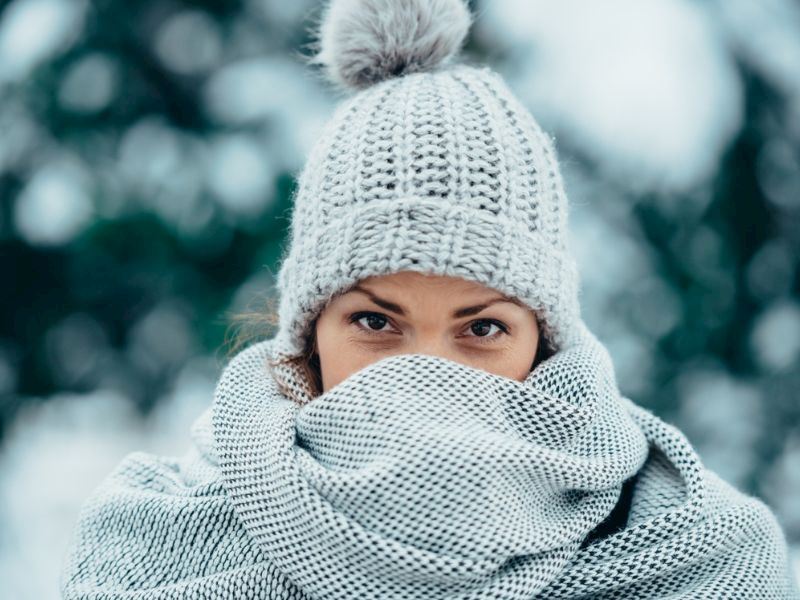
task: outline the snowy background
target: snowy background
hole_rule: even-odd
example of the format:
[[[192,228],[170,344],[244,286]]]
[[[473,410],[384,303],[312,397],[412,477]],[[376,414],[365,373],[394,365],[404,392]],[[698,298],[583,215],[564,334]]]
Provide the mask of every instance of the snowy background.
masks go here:
[[[271,297],[297,172],[338,98],[299,59],[321,5],[310,0],[145,0],[135,3],[76,0],[13,0],[0,3],[0,350],[0,598],[46,600],[56,597],[60,562],[81,502],[125,454],[136,449],[179,454],[187,444],[189,424],[211,400],[214,384],[231,347],[231,316],[246,310],[263,310]],[[494,66],[556,140],[570,200],[572,241],[582,271],[584,319],[611,350],[623,392],[684,430],[710,469],[771,505],[787,533],[800,579],[800,47],[800,3],[794,0],[607,0],[603,2],[496,0],[471,3],[478,18],[463,52]]]

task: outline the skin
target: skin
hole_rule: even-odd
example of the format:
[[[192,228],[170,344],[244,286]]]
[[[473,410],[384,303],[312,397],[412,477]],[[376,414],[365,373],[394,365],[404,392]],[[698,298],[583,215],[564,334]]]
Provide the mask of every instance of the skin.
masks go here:
[[[380,359],[391,355],[417,353],[438,356],[522,382],[529,373],[539,342],[539,331],[535,312],[515,298],[511,298],[492,288],[465,279],[404,271],[396,273],[362,279],[355,287],[333,299],[321,313],[316,325],[316,351],[319,355],[323,393],[353,373]],[[454,316],[454,311],[475,306],[468,314]],[[496,299],[500,300],[481,309],[485,304]]]

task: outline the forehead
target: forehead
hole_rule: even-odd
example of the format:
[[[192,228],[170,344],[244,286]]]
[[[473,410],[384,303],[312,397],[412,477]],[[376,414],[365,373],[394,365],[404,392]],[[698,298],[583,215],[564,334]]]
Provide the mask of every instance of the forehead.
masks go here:
[[[360,282],[351,287],[346,295],[350,297],[359,297],[368,299],[382,307],[402,315],[417,308],[427,312],[433,307],[445,307],[453,312],[454,317],[470,316],[491,305],[497,305],[527,309],[524,303],[517,299],[506,295],[496,290],[479,284],[469,285],[450,278],[442,278],[433,283],[427,282],[409,283],[405,285],[399,284],[395,281],[390,282],[376,281],[371,282],[365,281]]]

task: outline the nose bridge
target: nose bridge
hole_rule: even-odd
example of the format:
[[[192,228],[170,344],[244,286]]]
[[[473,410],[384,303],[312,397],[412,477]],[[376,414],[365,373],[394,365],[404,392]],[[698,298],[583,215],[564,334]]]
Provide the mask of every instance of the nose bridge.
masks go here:
[[[440,328],[435,328],[421,330],[415,335],[408,349],[408,353],[419,353],[429,355],[433,355],[453,360],[456,358],[451,345],[445,333]]]

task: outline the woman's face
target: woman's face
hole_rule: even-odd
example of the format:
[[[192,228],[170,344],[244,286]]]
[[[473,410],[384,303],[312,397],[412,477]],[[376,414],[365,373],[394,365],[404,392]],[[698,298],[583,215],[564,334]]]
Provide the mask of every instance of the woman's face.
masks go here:
[[[347,292],[333,299],[320,314],[316,327],[316,337],[324,392],[355,372],[380,359],[391,355],[417,353],[439,356],[499,375],[522,381],[530,371],[539,342],[539,332],[535,313],[517,300],[505,296],[496,290],[465,279],[405,271],[388,275],[365,278]]]

